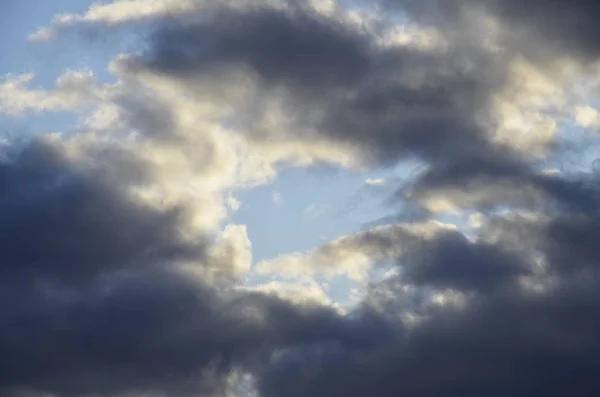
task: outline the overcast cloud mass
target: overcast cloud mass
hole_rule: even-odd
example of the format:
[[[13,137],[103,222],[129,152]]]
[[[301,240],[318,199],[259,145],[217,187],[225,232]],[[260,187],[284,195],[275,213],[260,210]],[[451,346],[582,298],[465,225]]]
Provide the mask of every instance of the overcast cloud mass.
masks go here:
[[[579,0],[118,0],[96,4],[81,14],[61,14],[29,35],[27,46],[71,48],[81,59],[111,50],[114,54],[103,70],[67,64],[53,86],[38,85],[34,70],[15,70],[0,81],[0,113],[25,125],[47,115],[71,115],[72,123],[37,134],[3,128],[0,153],[0,395],[8,397],[350,397],[591,396],[600,394],[600,183],[595,155],[600,133],[600,2]],[[420,165],[407,178],[367,180],[365,187],[383,196],[389,216],[308,250],[255,260],[247,225],[231,221],[243,204],[233,195],[274,183],[286,169],[332,169],[341,173],[384,172],[409,161]],[[351,303],[343,303],[330,288],[341,279],[352,286]],[[275,205],[283,208],[296,192],[273,193]]]

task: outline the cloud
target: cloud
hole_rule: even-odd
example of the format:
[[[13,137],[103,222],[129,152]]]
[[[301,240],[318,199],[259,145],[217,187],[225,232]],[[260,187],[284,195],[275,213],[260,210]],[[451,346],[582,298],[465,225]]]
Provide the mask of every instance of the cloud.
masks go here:
[[[136,59],[130,59],[127,66],[134,72],[150,72],[186,81],[195,96],[205,95],[206,87],[202,92],[192,89],[210,77],[228,85],[227,81],[243,76],[254,104],[252,108],[239,107],[236,118],[243,122],[249,137],[258,142],[274,142],[290,138],[304,145],[316,140],[337,142],[349,147],[363,146],[362,156],[384,160],[404,153],[431,156],[444,144],[446,151],[465,150],[466,139],[484,140],[474,119],[474,111],[485,105],[488,92],[502,75],[490,69],[493,78],[482,80],[476,74],[467,75],[457,60],[445,54],[398,46],[391,48],[379,48],[372,32],[308,10],[261,8],[248,12],[242,12],[226,8],[203,21],[185,26],[173,25],[158,30],[151,36],[149,51]],[[368,137],[361,133],[367,123],[374,131]],[[271,119],[277,120],[277,130],[268,126]],[[430,132],[426,136],[419,132],[421,128]],[[197,37],[206,38],[198,42]]]
[[[68,29],[86,23],[98,24],[112,27],[122,25],[126,23],[138,20],[149,19],[172,14],[182,14],[194,10],[200,2],[192,0],[187,1],[177,0],[120,0],[108,4],[94,3],[84,15],[80,15],[68,13],[57,15],[54,19],[52,26],[40,28],[29,36],[29,40],[34,41],[43,41],[51,39]]]
[[[233,196],[229,196],[227,199],[227,203],[232,212],[234,212],[238,211],[241,207],[242,204],[240,200],[239,200]]]
[[[2,180],[2,200],[0,206],[0,216],[2,223],[2,282],[16,287],[23,282],[55,282],[68,284],[94,280],[105,272],[129,267],[150,266],[166,259],[197,260],[203,258],[203,241],[187,241],[179,231],[184,223],[184,208],[174,208],[160,212],[130,199],[124,191],[108,183],[101,177],[70,163],[61,152],[60,148],[44,141],[35,143],[20,151],[15,159],[0,165],[0,173]],[[122,167],[121,172],[129,171]]]
[[[383,261],[392,261],[398,259],[423,239],[432,239],[437,234],[453,228],[451,226],[435,222],[419,224],[399,224],[380,226],[350,235],[340,237],[306,253],[298,253],[286,254],[273,259],[259,262],[254,270],[260,274],[275,274],[291,276],[320,274],[329,277],[346,276],[357,281],[364,280],[372,266]]]
[[[164,24],[150,35],[148,50],[139,56],[130,58],[122,65],[132,73],[152,73],[185,83],[194,98],[206,98],[214,81],[220,81],[220,87],[246,87],[235,97],[236,111],[232,117],[239,133],[267,159],[277,151],[291,161],[294,152],[282,153],[285,143],[291,143],[316,161],[327,161],[348,166],[388,165],[407,158],[418,158],[439,171],[449,164],[456,164],[468,171],[479,169],[492,170],[485,162],[499,163],[512,173],[513,187],[495,183],[494,189],[506,196],[499,200],[530,200],[536,189],[520,179],[531,172],[532,160],[544,159],[551,150],[557,129],[565,113],[573,104],[566,83],[580,72],[580,68],[566,61],[545,65],[517,54],[506,54],[480,41],[476,34],[486,33],[490,26],[477,24],[473,29],[470,43],[457,39],[439,47],[408,46],[403,42],[383,45],[378,41],[383,33],[394,29],[381,20],[379,25],[365,22],[358,27],[343,18],[344,13],[327,16],[308,7],[272,7],[264,5],[249,10],[225,7],[201,20],[187,24]],[[452,210],[457,204],[429,199],[423,204],[430,209]],[[444,34],[449,27],[434,20],[428,28]],[[473,192],[472,206],[487,200]],[[323,154],[315,152],[315,147],[322,147]],[[465,18],[472,17],[463,8]],[[467,179],[479,178],[474,174]]]
[[[93,72],[85,71],[70,71],[59,77],[56,81],[56,91],[50,91],[41,89],[31,90],[26,87],[34,80],[34,74],[7,76],[0,86],[0,111],[12,115],[21,115],[31,111],[39,112],[52,111],[68,111],[85,105],[97,92],[97,85]]]
[[[276,296],[282,299],[288,300],[297,305],[310,305],[329,306],[336,308],[337,306],[331,299],[323,287],[310,278],[299,282],[270,281],[268,283],[250,287],[240,287],[241,290],[248,291],[256,291]]]
[[[282,368],[275,366],[261,379],[259,390],[266,396],[317,394],[322,395],[340,394],[362,396],[374,391],[382,395],[432,396],[442,394],[478,395],[482,390],[493,396],[505,394],[526,395],[529,389],[557,395],[571,391],[584,394],[598,387],[592,374],[596,362],[598,322],[588,317],[597,309],[598,266],[579,274],[569,252],[582,252],[569,232],[558,236],[543,216],[511,214],[507,217],[497,218],[488,230],[488,238],[499,233],[515,244],[496,239],[492,242],[473,244],[449,235],[436,242],[437,249],[430,255],[431,245],[418,252],[431,258],[408,271],[408,276],[401,273],[372,286],[365,302],[376,309],[391,324],[395,324],[395,340],[366,351],[356,346],[343,346],[332,352],[315,356],[310,350],[288,352],[284,359],[289,365]],[[515,265],[524,259],[533,257],[534,249],[541,249],[548,257],[551,265],[529,269],[534,273],[526,277]],[[545,231],[550,231],[552,246],[535,244],[532,238],[547,235]],[[578,368],[575,378],[565,376],[565,365]],[[511,255],[499,254],[500,246],[513,250]],[[527,283],[535,278],[542,288],[531,288],[533,284]],[[435,289],[418,287],[424,280]],[[469,291],[474,286],[479,288],[475,297]],[[588,245],[581,239],[576,239],[583,247]],[[559,270],[557,283],[551,281],[558,276],[553,269]],[[554,261],[560,251],[565,255]],[[501,280],[514,282],[497,284]]]
[[[246,393],[263,397],[298,396],[466,396],[585,395],[597,393],[599,356],[598,182],[580,157],[579,172],[545,172],[564,157],[561,140],[574,139],[569,124],[594,129],[596,122],[594,79],[598,50],[595,2],[382,0],[374,7],[355,8],[342,2],[122,0],[93,6],[86,14],[58,16],[50,27],[33,35],[38,39],[95,33],[117,41],[124,30],[139,32],[133,51],[118,56],[108,67],[116,83],[100,84],[89,71],[67,72],[50,89],[32,88],[33,75],[11,75],[0,86],[0,111],[16,117],[42,112],[73,112],[79,121],[69,136],[52,135],[3,144],[0,174],[0,395],[25,397],[226,396]],[[245,225],[225,223],[240,204],[230,193],[274,180],[282,168],[326,163],[352,170],[381,171],[409,159],[425,166],[395,190],[393,222],[348,234],[306,252],[288,253],[253,265],[252,245]],[[333,300],[336,277],[356,292],[352,307],[343,312]],[[448,218],[470,220],[471,230],[446,223]],[[419,222],[396,220],[414,212],[420,215]],[[261,280],[254,285],[243,285],[249,275]],[[319,281],[333,281],[327,291]]]
[[[378,178],[376,179],[368,179],[366,180],[366,184],[370,186],[382,186],[386,184],[386,180],[384,179]]]
[[[282,194],[278,192],[274,192],[272,195],[272,200],[274,205],[275,204],[277,206],[281,206],[284,204],[284,200]]]
[[[438,213],[451,212],[455,213],[471,208],[490,210],[502,206],[511,206],[523,208],[557,207],[586,212],[594,209],[598,198],[598,192],[594,184],[595,176],[583,173],[566,177],[558,173],[536,170],[529,164],[517,161],[507,162],[502,157],[495,159],[487,157],[468,161],[461,159],[455,162],[442,164],[438,167],[430,167],[422,172],[413,184],[404,186],[396,194],[422,205],[431,212]]]
[[[93,394],[112,396],[138,392],[189,395],[200,393],[219,395],[224,391],[228,373],[237,368],[242,370],[271,349],[305,339],[298,333],[304,325],[316,339],[338,333],[335,323],[343,320],[323,309],[306,307],[302,313],[288,303],[260,294],[243,294],[237,298],[223,299],[218,292],[179,275],[160,272],[154,275],[148,273],[113,280],[108,291],[98,288],[88,289],[83,293],[65,301],[56,298],[28,300],[4,310],[0,348],[4,357],[10,360],[12,366],[3,370],[0,382],[4,395],[12,388],[70,396]],[[284,329],[294,327],[290,333]]]
[[[592,374],[598,359],[593,352],[597,347],[595,335],[598,325],[594,319],[588,317],[596,309],[597,295],[590,289],[581,290],[566,288],[550,297],[508,297],[483,302],[465,311],[442,309],[437,313],[433,310],[431,319],[407,331],[399,329],[397,341],[365,352],[359,349],[343,348],[330,354],[313,355],[309,352],[291,352],[287,358],[290,365],[283,368],[274,367],[269,375],[263,378],[260,388],[264,395],[303,395],[310,392],[319,396],[340,393],[353,396],[362,396],[374,391],[381,395],[432,396],[442,394],[476,395],[482,391],[492,396],[499,396],[506,392],[524,396],[531,390],[557,395],[569,392],[586,393],[598,386]],[[566,365],[577,370],[572,378],[564,375]]]
[[[543,45],[553,47],[554,51],[565,53],[590,60],[598,57],[597,27],[592,16],[599,11],[598,5],[592,1],[579,1],[572,4],[567,4],[557,0],[547,2],[534,0],[528,2],[526,6],[517,1],[503,1],[492,0],[481,3],[493,13],[497,13],[509,25],[517,27],[533,40]]]
[[[575,119],[577,123],[584,128],[596,128],[600,122],[599,117],[598,111],[592,107],[588,106],[581,107],[577,107],[575,110]]]
[[[219,263],[222,268],[231,268],[236,275],[241,276],[250,271],[252,263],[252,246],[247,234],[247,229],[245,225],[228,225],[221,234],[219,243],[211,248],[211,258],[214,262]]]
[[[345,329],[345,320],[332,310],[318,306],[301,309],[276,297],[253,291],[242,292],[232,289],[232,282],[249,270],[251,259],[250,243],[244,226],[233,225],[226,228],[217,243],[212,243],[210,235],[200,231],[192,234],[184,205],[159,210],[127,192],[122,182],[133,182],[135,173],[121,165],[121,184],[114,184],[90,163],[73,162],[64,151],[65,141],[43,139],[19,148],[9,148],[8,159],[0,165],[2,237],[1,296],[4,303],[0,323],[0,354],[11,363],[0,372],[0,389],[3,395],[23,393],[74,396],[90,395],[119,396],[134,393],[165,393],[184,396],[200,393],[220,395],[227,390],[230,371],[255,369],[262,356],[281,346],[338,334]],[[299,330],[306,326],[309,332],[306,336]]]

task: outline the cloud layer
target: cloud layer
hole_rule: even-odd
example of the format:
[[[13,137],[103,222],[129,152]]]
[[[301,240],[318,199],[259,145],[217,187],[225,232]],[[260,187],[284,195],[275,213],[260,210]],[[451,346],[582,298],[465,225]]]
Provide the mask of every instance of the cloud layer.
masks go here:
[[[597,148],[598,5],[591,1],[549,1],[393,0],[363,3],[269,0],[238,1],[122,0],[94,6],[84,15],[64,14],[29,37],[39,46],[50,40],[86,40],[100,35],[117,48],[122,37],[136,36],[137,49],[116,56],[108,68],[115,82],[101,82],[92,71],[66,71],[52,88],[33,88],[34,75],[10,75],[0,86],[0,111],[8,117],[33,117],[44,112],[70,112],[78,118],[66,133],[2,140],[0,170],[0,361],[0,394],[12,397],[263,396],[539,396],[593,395],[599,391],[600,336],[599,207],[598,175],[582,154],[572,168],[565,163],[569,147]],[[241,205],[230,192],[272,182],[284,167],[311,167],[322,164],[355,171],[388,169],[410,160],[423,165],[407,182],[368,177],[367,185],[393,187],[391,222],[345,235],[307,252],[290,253],[252,265],[252,246],[245,226],[230,223],[231,216]],[[351,307],[342,309],[329,295],[330,281],[351,282],[356,292]],[[272,201],[281,203],[294,193],[283,192]],[[247,285],[250,278],[268,278],[260,285]]]

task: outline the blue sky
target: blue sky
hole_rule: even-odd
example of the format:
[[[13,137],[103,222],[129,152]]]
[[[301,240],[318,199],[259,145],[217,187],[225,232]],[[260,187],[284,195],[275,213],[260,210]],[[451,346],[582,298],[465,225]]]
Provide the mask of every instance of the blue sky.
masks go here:
[[[38,2],[33,0],[17,1],[10,0],[6,3],[9,10],[1,15],[0,31],[3,37],[10,37],[10,39],[0,41],[0,50],[10,56],[3,56],[0,60],[0,75],[35,73],[35,79],[33,85],[38,87],[49,88],[53,86],[56,79],[68,68],[74,69],[91,68],[101,76],[105,74],[106,60],[111,58],[101,59],[94,54],[87,53],[81,48],[74,46],[67,41],[62,43],[54,43],[50,46],[40,45],[31,42],[27,39],[30,34],[53,19],[55,15],[67,12],[80,13],[84,12],[95,2],[83,0],[64,0],[48,2]],[[65,113],[61,114],[51,113],[45,113],[26,118],[10,118],[0,115],[0,124],[5,132],[9,131],[13,134],[29,133],[40,134],[57,131],[66,132],[76,119],[74,115]]]

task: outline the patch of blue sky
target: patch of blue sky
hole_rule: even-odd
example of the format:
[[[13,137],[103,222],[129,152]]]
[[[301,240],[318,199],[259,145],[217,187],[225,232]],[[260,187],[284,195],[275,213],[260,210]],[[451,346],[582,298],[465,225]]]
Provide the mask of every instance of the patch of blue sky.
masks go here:
[[[2,2],[2,16],[0,16],[0,34],[6,39],[0,40],[0,51],[3,55],[0,59],[0,82],[10,75],[33,74],[35,77],[28,88],[53,90],[57,78],[68,70],[92,69],[98,80],[104,83],[114,80],[107,70],[108,62],[115,57],[118,51],[98,51],[94,53],[86,50],[81,43],[65,38],[40,43],[28,41],[28,36],[33,33],[40,27],[49,25],[55,16],[62,13],[85,13],[94,0],[61,0],[47,1],[25,0],[20,1],[6,0]],[[77,115],[67,111],[62,112],[29,112],[22,117],[0,115],[0,134],[5,140],[57,132],[69,134],[77,122]]]
[[[406,160],[393,169],[367,172],[354,172],[319,168],[296,168],[283,171],[273,183],[250,190],[239,191],[234,194],[242,202],[242,206],[233,218],[233,222],[246,225],[252,246],[254,264],[288,253],[305,253],[339,237],[350,234],[371,226],[373,219],[387,219],[389,214],[398,211],[398,203],[392,204],[389,199],[402,181],[409,181],[418,164]],[[354,293],[360,285],[347,277],[338,277],[330,281],[318,275],[314,278],[333,301],[343,307],[352,307]],[[274,275],[258,275],[250,272],[243,283],[248,286],[255,286],[274,281],[291,281],[287,278]],[[375,278],[380,277],[390,269],[389,265],[380,264],[371,276]],[[278,205],[272,198],[275,193],[281,196],[281,201]]]
[[[585,129],[571,122],[564,122],[558,127],[561,132],[557,135],[555,143],[557,150],[551,156],[539,164],[538,169],[547,171],[552,170],[559,170],[564,174],[575,173],[600,172],[600,165],[598,161],[600,158],[600,153],[597,148],[600,143],[600,134]]]
[[[237,191],[233,194],[242,202],[241,208],[232,218],[233,222],[247,225],[249,237],[253,245],[254,262],[273,258],[285,253],[294,252],[303,252],[316,248],[326,242],[363,229],[375,219],[383,218],[397,210],[391,203],[385,204],[393,193],[399,180],[409,178],[414,169],[414,165],[403,162],[393,169],[368,172],[356,172],[320,168],[294,168],[283,171],[273,183],[250,190]],[[274,195],[282,201],[275,204]],[[366,181],[376,181],[382,183],[370,184]]]
[[[37,77],[37,82],[43,86],[52,86],[57,74],[62,73],[66,64],[73,68],[79,66],[88,66],[86,57],[82,57],[80,53],[76,54],[69,48],[52,46],[48,49],[45,42],[41,45],[27,41],[28,36],[36,31],[39,27],[48,25],[53,19],[55,15],[67,12],[72,13],[84,13],[94,1],[90,0],[61,0],[47,1],[25,0],[18,1],[10,0],[3,0],[2,5],[2,16],[0,16],[0,34],[6,39],[0,40],[0,50],[3,55],[0,59],[0,75],[5,75],[9,73],[35,73]]]

